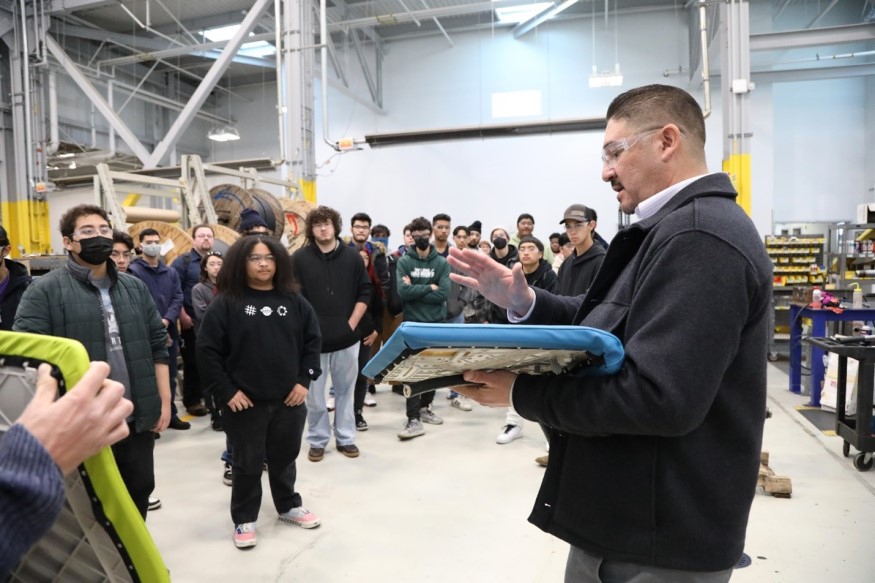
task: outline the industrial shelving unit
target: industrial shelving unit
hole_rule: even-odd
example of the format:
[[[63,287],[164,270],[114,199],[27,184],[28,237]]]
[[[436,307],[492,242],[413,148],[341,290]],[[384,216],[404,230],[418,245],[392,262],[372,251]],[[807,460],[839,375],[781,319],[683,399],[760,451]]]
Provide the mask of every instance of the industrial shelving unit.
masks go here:
[[[773,289],[768,356],[769,360],[777,360],[780,346],[786,346],[789,341],[790,324],[789,313],[792,293],[795,286],[823,286],[827,281],[824,263],[825,238],[822,234],[814,235],[809,234],[796,236],[782,235],[770,235],[765,237],[766,250],[774,266],[773,277]]]

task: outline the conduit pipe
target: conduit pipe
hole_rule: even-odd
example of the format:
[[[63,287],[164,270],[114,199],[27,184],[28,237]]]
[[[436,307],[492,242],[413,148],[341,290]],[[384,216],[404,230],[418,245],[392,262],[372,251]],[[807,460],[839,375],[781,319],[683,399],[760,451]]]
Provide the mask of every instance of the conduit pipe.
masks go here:
[[[701,49],[703,86],[704,98],[703,117],[707,119],[711,112],[711,98],[710,73],[708,59],[708,47],[707,10],[705,0],[701,0],[699,5]]]
[[[49,69],[48,78],[48,104],[49,130],[50,140],[46,149],[46,155],[50,156],[54,154],[58,151],[60,143],[59,138],[58,113],[57,94],[57,86],[56,73]]]
[[[322,113],[323,141],[336,151],[342,151],[338,144],[330,139],[328,133],[328,124],[329,120],[328,107],[328,65],[327,46],[328,42],[327,17],[327,0],[320,0],[320,54],[322,103]]]
[[[20,31],[22,55],[21,65],[23,70],[23,85],[22,90],[24,102],[26,165],[27,163],[26,175],[29,189],[34,189],[33,168],[32,105],[31,103],[30,84],[29,50],[27,34],[25,0],[19,0],[21,26]],[[30,191],[27,196],[30,197]]]
[[[277,104],[279,139],[279,143],[280,151],[279,158],[276,162],[281,165],[286,163],[286,147],[285,126],[284,122],[286,110],[283,92],[282,61],[281,49],[282,45],[281,35],[284,28],[284,22],[281,18],[281,0],[274,0],[275,14],[275,40],[276,74]]]

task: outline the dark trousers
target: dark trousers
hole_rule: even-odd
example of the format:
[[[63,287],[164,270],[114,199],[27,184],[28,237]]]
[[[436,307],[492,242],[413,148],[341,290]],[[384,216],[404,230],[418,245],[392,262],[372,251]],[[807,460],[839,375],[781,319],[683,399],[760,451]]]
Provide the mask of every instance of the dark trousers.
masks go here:
[[[362,411],[368,386],[368,381],[367,377],[361,374],[361,371],[370,359],[371,346],[365,346],[363,342],[359,346],[358,361],[358,365],[359,373],[357,377],[354,392],[354,412],[359,413]]]
[[[281,402],[273,403],[258,403],[254,406],[239,412],[232,412],[228,406],[223,407],[224,429],[233,444],[233,480],[231,502],[231,516],[234,524],[256,522],[261,504],[263,463],[267,461],[269,483],[275,508],[279,514],[302,505],[301,495],[295,491],[296,473],[296,459],[300,451],[307,410],[305,405],[290,407]]]
[[[178,411],[175,403],[176,395],[178,368],[177,360],[179,349],[179,334],[176,326],[171,326],[168,331],[174,343],[168,348],[169,358],[169,375],[171,402],[171,418],[178,418]]]
[[[406,404],[406,412],[408,419],[420,419],[420,412],[421,408],[425,408],[431,405],[435,396],[435,391],[431,390],[415,396],[408,398]]]
[[[149,496],[154,489],[155,484],[154,473],[154,460],[153,456],[155,439],[154,433],[150,431],[135,433],[134,423],[129,423],[129,436],[113,445],[112,450],[121,476],[130,496],[144,520],[147,514]]]
[[[194,328],[190,328],[181,332],[180,352],[183,359],[183,370],[184,374],[182,394],[183,398],[183,404],[187,407],[195,405],[201,402],[203,397],[197,368],[196,357],[196,336]]]

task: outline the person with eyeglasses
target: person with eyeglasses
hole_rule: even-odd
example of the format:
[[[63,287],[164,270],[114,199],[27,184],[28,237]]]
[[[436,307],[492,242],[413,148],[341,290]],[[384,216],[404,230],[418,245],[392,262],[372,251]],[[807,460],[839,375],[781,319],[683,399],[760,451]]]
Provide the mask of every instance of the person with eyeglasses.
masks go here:
[[[132,238],[128,233],[118,230],[113,230],[113,245],[110,257],[116,265],[117,270],[121,273],[127,273],[132,260],[135,255],[133,251],[134,247],[134,243]]]
[[[279,520],[308,529],[318,527],[321,519],[304,507],[301,494],[296,490],[297,474],[296,459],[300,452],[307,413],[306,401],[315,380],[321,376],[320,358],[321,336],[317,317],[312,306],[300,292],[288,252],[277,240],[265,235],[249,235],[240,239],[229,248],[217,277],[218,294],[206,310],[200,325],[198,359],[205,386],[221,405],[224,429],[233,447],[230,515],[234,526],[232,538],[237,549],[256,546],[256,523],[261,509],[263,468],[266,461],[272,500]]]
[[[22,295],[32,281],[27,269],[23,264],[9,258],[11,251],[11,244],[5,229],[0,225],[0,330],[11,330]]]
[[[119,272],[110,257],[113,247],[113,231],[105,210],[95,205],[80,205],[71,208],[60,218],[60,230],[68,257],[67,264],[36,279],[23,295],[13,328],[18,331],[64,337],[77,340],[83,344],[91,360],[106,361],[110,366],[109,378],[123,384],[126,398],[134,403],[133,414],[127,419],[130,435],[113,446],[113,452],[120,474],[135,505],[145,520],[147,514],[149,496],[154,489],[154,434],[165,431],[171,418],[171,401],[166,330],[146,285],[134,276]]]
[[[192,303],[191,290],[200,280],[200,266],[203,256],[213,248],[215,236],[212,226],[200,223],[191,229],[193,244],[192,249],[187,253],[176,258],[170,266],[178,273],[183,295],[183,306],[179,318],[181,332],[180,337],[180,351],[183,361],[183,385],[182,390],[183,404],[190,415],[197,416],[211,415],[211,423],[216,418],[216,406],[202,390],[197,362],[197,336],[192,317],[194,309]]]
[[[743,552],[747,524],[757,482],[766,406],[766,358],[773,268],[756,227],[737,202],[737,193],[725,172],[708,172],[705,151],[705,124],[701,107],[687,91],[664,84],[634,88],[616,97],[607,109],[601,178],[615,191],[621,210],[640,219],[617,233],[586,296],[557,296],[527,286],[521,267],[508,270],[469,251],[452,251],[450,261],[465,274],[458,282],[476,287],[493,302],[506,307],[514,323],[584,325],[611,332],[622,340],[626,354],[621,370],[612,376],[582,377],[570,374],[532,376],[504,371],[467,371],[464,378],[479,385],[458,388],[487,406],[512,406],[525,418],[553,427],[548,466],[529,521],[571,545],[565,572],[565,581],[659,581],[713,583],[728,581]]]
[[[595,243],[594,235],[597,224],[597,215],[596,211],[582,204],[572,204],[565,211],[559,224],[564,226],[569,242],[574,246],[571,254],[563,260],[558,272],[558,288],[556,293],[565,296],[577,296],[586,293],[595,277],[601,265],[606,253],[605,248]]]

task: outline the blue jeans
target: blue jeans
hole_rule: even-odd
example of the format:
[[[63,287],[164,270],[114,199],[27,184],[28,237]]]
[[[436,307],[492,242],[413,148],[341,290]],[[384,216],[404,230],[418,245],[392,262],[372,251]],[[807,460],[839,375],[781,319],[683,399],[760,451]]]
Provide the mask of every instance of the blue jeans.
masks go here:
[[[307,440],[312,448],[325,448],[330,440],[331,426],[326,404],[325,391],[329,372],[335,389],[334,433],[337,445],[354,445],[356,433],[353,405],[355,384],[358,373],[358,362],[359,342],[347,348],[320,355],[320,365],[323,372],[317,380],[312,382],[306,399],[308,430]]]

